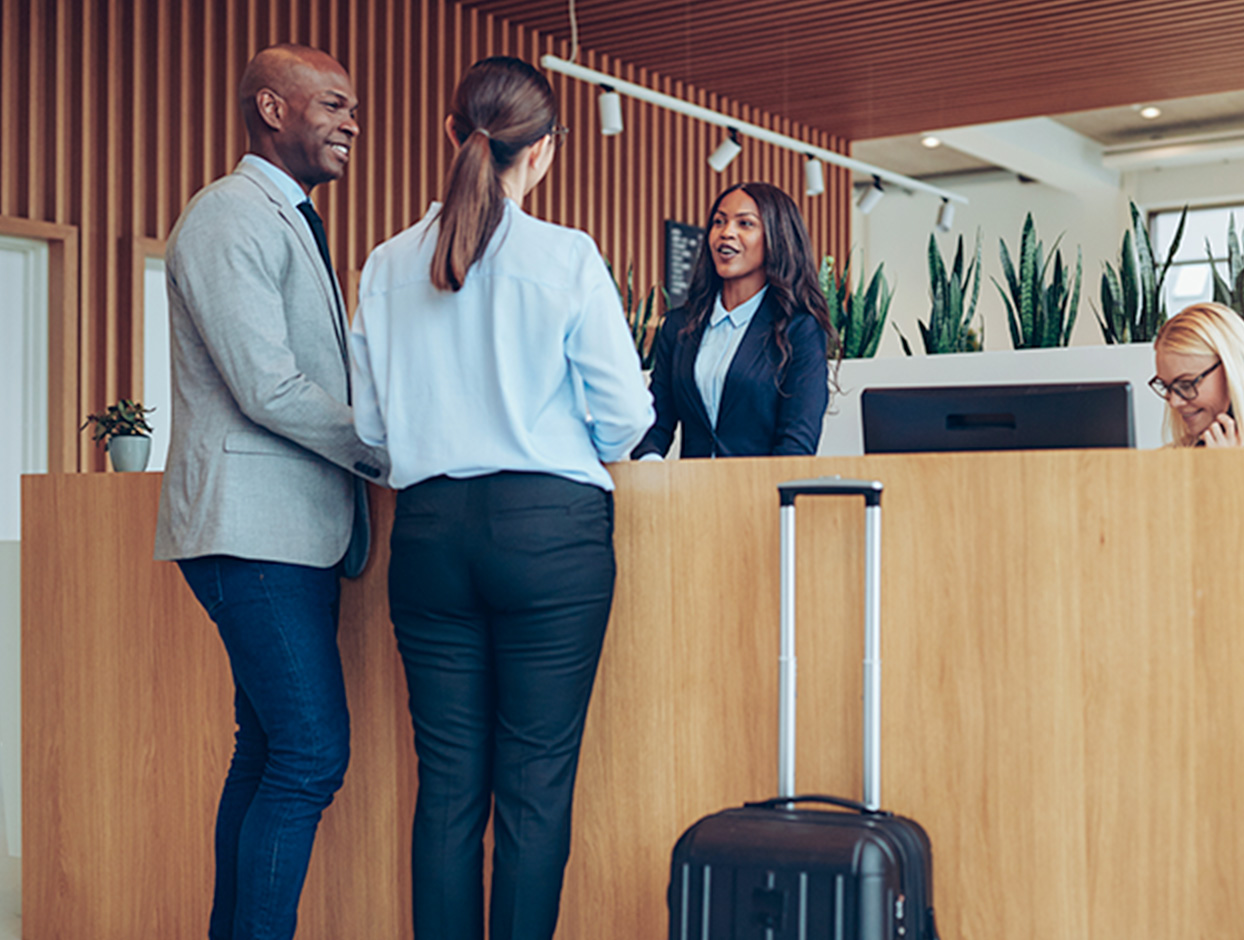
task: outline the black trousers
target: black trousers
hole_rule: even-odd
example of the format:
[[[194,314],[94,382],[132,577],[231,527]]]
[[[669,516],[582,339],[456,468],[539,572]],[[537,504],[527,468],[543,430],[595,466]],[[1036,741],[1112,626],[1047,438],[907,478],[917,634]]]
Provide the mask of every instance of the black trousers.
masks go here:
[[[612,601],[615,574],[612,496],[599,488],[544,474],[502,473],[464,480],[435,478],[398,493],[389,576],[391,615],[406,672],[419,766],[412,853],[415,938],[419,940],[483,940],[483,837],[492,803],[495,807],[493,867],[489,915],[489,940],[548,940],[553,936],[570,842],[572,798],[583,727]]]

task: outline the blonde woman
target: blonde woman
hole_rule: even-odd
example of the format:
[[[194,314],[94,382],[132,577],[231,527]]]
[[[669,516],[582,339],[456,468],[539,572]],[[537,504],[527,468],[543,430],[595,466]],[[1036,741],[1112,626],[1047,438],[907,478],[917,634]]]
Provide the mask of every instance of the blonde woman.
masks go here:
[[[1168,441],[1175,446],[1239,447],[1242,442],[1236,415],[1244,405],[1244,319],[1232,309],[1219,304],[1206,302],[1189,306],[1165,323],[1154,340],[1157,375],[1148,384],[1168,403],[1163,427]]]

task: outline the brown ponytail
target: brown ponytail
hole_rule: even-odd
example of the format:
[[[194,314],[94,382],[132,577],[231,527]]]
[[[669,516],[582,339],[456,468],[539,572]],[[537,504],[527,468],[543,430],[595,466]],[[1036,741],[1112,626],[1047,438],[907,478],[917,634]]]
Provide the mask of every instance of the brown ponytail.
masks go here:
[[[438,289],[456,291],[464,284],[470,267],[482,257],[506,210],[501,175],[512,165],[519,153],[552,131],[557,118],[552,90],[544,76],[521,59],[501,56],[480,60],[467,71],[456,89],[450,114],[452,132],[460,145],[448,175],[439,218],[439,231],[431,266],[431,280]]]

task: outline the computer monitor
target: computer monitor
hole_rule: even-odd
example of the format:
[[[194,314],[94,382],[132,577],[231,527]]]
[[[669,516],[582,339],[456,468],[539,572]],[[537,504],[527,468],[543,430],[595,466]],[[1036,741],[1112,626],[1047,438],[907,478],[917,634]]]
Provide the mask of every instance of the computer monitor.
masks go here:
[[[1108,382],[940,387],[869,388],[863,391],[861,401],[865,453],[895,453],[1135,446],[1130,382]]]

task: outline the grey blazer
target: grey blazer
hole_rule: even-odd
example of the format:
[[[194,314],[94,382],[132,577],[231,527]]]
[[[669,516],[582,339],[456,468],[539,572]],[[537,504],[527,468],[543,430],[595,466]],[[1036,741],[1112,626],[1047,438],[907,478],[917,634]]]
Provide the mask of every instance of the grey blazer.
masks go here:
[[[342,559],[350,543],[361,487],[354,474],[377,480],[387,476],[388,457],[358,440],[347,400],[347,374],[334,326],[339,285],[329,276],[306,221],[261,171],[241,165],[232,173],[197,193],[174,227],[166,249],[172,373],[172,426],[157,525],[155,558],[165,560],[219,554],[327,568]],[[350,574],[356,574],[365,560],[366,533],[361,531],[362,545],[351,544]]]

